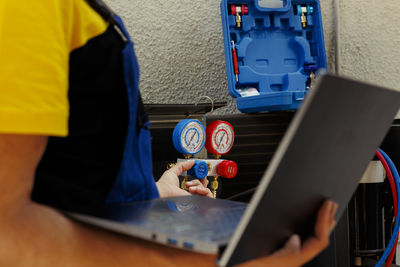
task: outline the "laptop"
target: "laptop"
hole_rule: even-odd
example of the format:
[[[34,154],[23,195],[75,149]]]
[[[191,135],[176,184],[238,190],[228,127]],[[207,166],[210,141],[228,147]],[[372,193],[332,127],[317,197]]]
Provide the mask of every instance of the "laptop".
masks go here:
[[[332,75],[321,75],[296,114],[289,127],[249,204],[232,201],[195,196],[177,197],[88,209],[81,213],[68,213],[74,219],[114,231],[175,247],[203,253],[219,254],[218,266],[230,266],[269,254],[281,247],[292,234],[297,233],[304,239],[312,235],[317,212],[324,200],[331,199],[339,203],[337,219],[341,216],[376,150],[385,136],[400,106],[400,93],[394,90],[387,89]]]

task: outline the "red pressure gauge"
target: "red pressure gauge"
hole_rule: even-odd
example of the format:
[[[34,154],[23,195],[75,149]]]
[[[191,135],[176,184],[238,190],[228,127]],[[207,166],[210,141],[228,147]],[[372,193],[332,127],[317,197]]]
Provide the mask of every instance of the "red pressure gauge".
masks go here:
[[[214,121],[207,126],[206,132],[207,138],[205,146],[209,153],[217,155],[224,155],[228,153],[232,149],[234,142],[235,135],[234,130],[231,124],[225,121],[221,121],[217,120],[218,121]]]

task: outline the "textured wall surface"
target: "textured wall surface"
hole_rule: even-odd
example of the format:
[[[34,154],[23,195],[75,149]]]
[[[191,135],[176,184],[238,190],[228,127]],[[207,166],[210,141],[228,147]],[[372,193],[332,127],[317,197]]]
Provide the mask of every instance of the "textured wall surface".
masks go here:
[[[224,112],[234,112],[234,105],[227,92],[226,73],[219,4],[220,0],[203,0],[199,1],[179,0],[105,0],[113,9],[122,16],[135,43],[135,47],[141,68],[141,89],[145,103],[195,103],[200,96],[207,95],[218,101],[230,101],[230,106]],[[340,0],[341,48],[341,68],[342,74],[400,90],[400,19],[400,2],[396,0],[350,0]],[[335,57],[335,36],[333,0],[321,0],[327,55],[330,69],[334,71]]]
[[[341,0],[341,20],[342,28],[341,33],[342,65],[342,72],[353,77],[390,87],[400,90],[400,6],[400,2],[396,0],[387,0],[383,1],[377,0],[364,1],[360,0],[345,1]]]

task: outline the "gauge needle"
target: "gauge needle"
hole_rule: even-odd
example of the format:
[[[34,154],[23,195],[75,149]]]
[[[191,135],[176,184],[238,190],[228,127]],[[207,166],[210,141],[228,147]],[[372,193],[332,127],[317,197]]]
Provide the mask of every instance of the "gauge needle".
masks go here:
[[[190,139],[189,144],[190,146],[196,134],[196,132],[194,132]]]
[[[225,132],[224,132],[220,139],[220,141],[218,147],[220,147],[222,143],[223,139],[226,134]]]

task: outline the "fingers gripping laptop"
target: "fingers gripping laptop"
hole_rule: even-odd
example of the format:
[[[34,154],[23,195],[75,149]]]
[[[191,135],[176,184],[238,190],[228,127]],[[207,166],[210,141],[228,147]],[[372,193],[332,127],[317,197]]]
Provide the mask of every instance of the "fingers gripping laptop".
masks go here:
[[[75,219],[107,229],[169,245],[203,253],[220,253],[219,266],[230,266],[269,254],[276,250],[294,233],[300,234],[303,239],[312,236],[316,213],[325,199],[332,199],[339,204],[338,218],[343,213],[367,166],[391,124],[400,104],[400,93],[390,89],[386,89],[331,75],[322,75],[318,80],[294,118],[270,164],[264,174],[256,192],[248,205],[238,202],[194,196],[171,198],[89,209],[83,213],[68,213]]]

